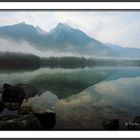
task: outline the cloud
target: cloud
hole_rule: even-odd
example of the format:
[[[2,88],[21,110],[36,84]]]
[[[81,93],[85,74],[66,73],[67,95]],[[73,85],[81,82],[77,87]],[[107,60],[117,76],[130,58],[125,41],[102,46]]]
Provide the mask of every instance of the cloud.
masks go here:
[[[34,54],[41,57],[57,56],[83,56],[77,53],[67,52],[59,52],[56,50],[57,51],[50,50],[44,51],[40,50],[36,47],[23,40],[21,40],[17,42],[10,39],[9,38],[5,39],[0,38],[0,52],[10,52],[21,53]]]

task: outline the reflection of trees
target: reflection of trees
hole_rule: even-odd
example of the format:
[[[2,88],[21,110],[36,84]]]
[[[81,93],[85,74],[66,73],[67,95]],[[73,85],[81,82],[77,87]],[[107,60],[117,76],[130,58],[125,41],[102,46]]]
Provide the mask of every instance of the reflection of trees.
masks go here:
[[[140,60],[136,60],[120,59],[95,59],[91,58],[77,57],[50,57],[48,58],[42,58],[41,65],[44,67],[49,67],[56,68],[54,67],[70,68],[83,68],[89,66],[87,67],[100,66],[140,66]]]

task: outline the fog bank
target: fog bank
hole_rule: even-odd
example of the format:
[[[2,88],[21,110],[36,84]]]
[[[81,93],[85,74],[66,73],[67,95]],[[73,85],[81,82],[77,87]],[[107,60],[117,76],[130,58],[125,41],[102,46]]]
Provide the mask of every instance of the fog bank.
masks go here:
[[[80,58],[81,55],[77,53],[74,54],[73,52],[58,52],[56,49],[55,51],[44,49],[46,50],[40,50],[42,49],[40,46],[40,49],[37,49],[37,46],[35,46],[27,42],[28,41],[21,40],[17,42],[7,38],[7,39],[0,38],[0,52],[7,52],[22,53],[32,54],[42,57],[58,56],[56,57],[65,56],[77,56],[77,57],[79,56]]]

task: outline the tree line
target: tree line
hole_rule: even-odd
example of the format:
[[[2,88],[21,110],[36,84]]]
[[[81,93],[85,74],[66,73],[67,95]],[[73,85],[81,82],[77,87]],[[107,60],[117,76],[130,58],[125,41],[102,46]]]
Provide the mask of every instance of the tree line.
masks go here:
[[[0,53],[0,69],[38,69],[41,67],[61,68],[82,68],[86,67],[103,66],[140,66],[140,60],[119,59],[101,59],[93,58],[75,57],[44,57],[42,58],[38,56],[31,54],[13,53],[5,52],[7,53]]]
[[[5,53],[0,53],[0,68],[3,69],[35,69],[40,68],[40,58],[37,56],[30,54],[14,53],[7,52]]]

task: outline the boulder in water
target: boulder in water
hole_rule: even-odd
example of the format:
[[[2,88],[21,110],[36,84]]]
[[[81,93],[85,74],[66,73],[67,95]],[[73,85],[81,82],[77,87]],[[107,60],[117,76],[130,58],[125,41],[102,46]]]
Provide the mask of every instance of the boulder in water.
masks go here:
[[[3,102],[1,100],[0,102],[0,113],[3,112],[5,107]]]
[[[42,129],[45,130],[49,130],[54,128],[56,123],[56,117],[54,112],[45,112],[41,113],[34,113],[35,117],[36,116],[40,123]]]
[[[34,115],[30,114],[31,115],[11,115],[0,117],[0,130],[41,130],[41,128],[40,124],[38,120]]]
[[[140,123],[140,116],[136,116],[134,119],[134,122],[139,123]]]
[[[54,128],[56,123],[56,116],[54,111],[52,110],[47,109],[45,110],[41,109],[43,110],[36,110],[31,107],[33,106],[20,106],[22,107],[18,110],[18,114],[22,115],[33,114],[35,117],[36,115],[36,117],[40,123],[42,130],[48,130]]]
[[[118,130],[119,128],[119,120],[117,119],[113,119],[111,120],[103,121],[103,125],[106,130]]]
[[[25,96],[25,92],[24,92],[23,88],[21,88],[17,86],[12,86],[6,83],[3,85],[3,89],[4,89],[1,99],[2,97],[3,102],[11,102],[18,103],[22,103],[23,99],[24,101]]]
[[[23,102],[22,106],[28,105],[26,106],[31,106],[35,109],[41,110],[50,109],[54,109],[56,104],[58,101],[58,97],[54,94],[48,91],[45,92],[40,95],[41,96],[36,95],[35,97],[29,98],[27,102]]]

